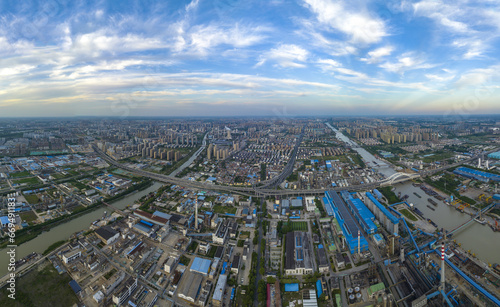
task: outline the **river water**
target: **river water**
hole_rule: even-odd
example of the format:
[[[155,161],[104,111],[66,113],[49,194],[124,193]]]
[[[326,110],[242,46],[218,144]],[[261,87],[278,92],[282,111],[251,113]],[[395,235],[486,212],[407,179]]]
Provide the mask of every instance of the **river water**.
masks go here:
[[[16,258],[20,259],[33,252],[42,253],[50,245],[58,241],[68,239],[72,234],[86,229],[96,220],[101,218],[106,210],[109,213],[113,210],[108,207],[104,206],[96,210],[78,217],[63,224],[57,226],[41,234],[36,238],[22,244],[16,248]],[[145,195],[158,189],[163,185],[156,181],[153,185],[146,189],[129,195],[119,200],[112,202],[113,206],[119,209],[123,209],[130,205],[133,205],[135,201],[139,199]],[[7,249],[0,249],[0,276],[7,274],[7,266],[9,259],[7,253]]]
[[[395,184],[395,193],[401,192],[401,195],[409,195],[407,202],[411,203],[423,213],[425,218],[430,218],[437,224],[439,228],[443,227],[447,230],[452,230],[458,226],[469,220],[472,216],[457,211],[453,206],[448,206],[443,202],[432,197],[432,199],[438,203],[437,207],[431,206],[436,209],[433,211],[426,206],[430,203],[426,200],[431,197],[426,194],[419,188],[414,186],[410,183]],[[473,253],[480,259],[486,262],[493,263],[500,263],[500,232],[493,232],[489,226],[480,224],[476,222],[472,222],[467,226],[453,235],[452,239],[461,244],[461,247],[466,251],[470,250]],[[421,196],[420,198],[413,194],[415,192]]]
[[[500,263],[500,232],[493,232],[489,226],[473,222],[465,228],[454,234],[453,238],[466,251],[470,250],[471,253],[475,253],[476,256],[483,261],[491,263]],[[443,202],[433,198],[438,204],[437,208],[433,211],[427,207],[429,196],[422,191],[419,187],[415,187],[410,183],[395,184],[396,194],[401,191],[401,195],[409,195],[407,203],[413,203],[419,210],[423,212],[425,218],[429,218],[435,222],[439,228],[444,228],[450,231],[471,218],[469,215],[459,212],[453,206],[448,206]],[[396,172],[390,165],[376,158],[370,153],[362,148],[328,123],[326,125],[335,132],[338,139],[352,146],[352,149],[359,153],[368,166],[388,177]],[[414,193],[414,191],[422,197],[420,199]]]
[[[352,149],[356,151],[363,159],[366,165],[371,168],[388,177],[396,173],[396,171],[389,165],[385,162],[377,158],[363,148],[351,140],[346,136],[328,123],[326,125],[332,130],[336,133],[336,138],[344,142],[352,147]]]

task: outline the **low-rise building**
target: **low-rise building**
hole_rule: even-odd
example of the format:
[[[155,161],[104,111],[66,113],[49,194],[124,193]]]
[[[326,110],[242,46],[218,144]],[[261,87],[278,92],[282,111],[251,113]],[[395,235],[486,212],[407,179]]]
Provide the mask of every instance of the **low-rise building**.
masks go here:
[[[233,257],[233,261],[231,267],[231,271],[237,274],[238,274],[240,265],[240,256],[238,255],[236,255]]]
[[[137,278],[133,279],[134,278],[130,278],[123,286],[122,288],[121,288],[113,294],[112,298],[113,302],[119,306],[123,305],[126,301],[128,297],[132,294],[137,287]]]
[[[220,306],[222,305],[224,289],[225,289],[227,282],[227,275],[220,275],[213,293],[212,302],[213,306]]]
[[[164,265],[164,269],[166,273],[172,273],[176,263],[176,258],[170,256],[167,260]]]
[[[72,262],[78,258],[81,257],[82,254],[80,249],[75,249],[67,252],[62,255],[62,259],[65,264]]]
[[[315,257],[310,253],[312,252],[311,247],[309,233],[298,231],[287,232],[286,239],[285,270],[285,275],[296,275],[313,274],[314,269],[311,257]]]
[[[95,232],[98,237],[106,244],[110,244],[117,240],[119,237],[119,232],[108,226],[105,226],[98,228]]]

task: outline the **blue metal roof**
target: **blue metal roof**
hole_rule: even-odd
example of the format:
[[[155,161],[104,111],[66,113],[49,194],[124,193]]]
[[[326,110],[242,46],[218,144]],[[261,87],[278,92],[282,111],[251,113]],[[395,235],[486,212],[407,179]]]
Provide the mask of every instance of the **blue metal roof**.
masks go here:
[[[370,192],[366,192],[366,195],[379,209],[393,224],[398,224],[399,220],[399,219],[395,217],[392,213],[389,212],[387,208],[380,203]]]
[[[1,216],[0,219],[0,223],[4,225],[8,224],[9,222],[8,216]]]
[[[464,176],[473,178],[478,180],[485,181],[492,180],[496,181],[500,181],[500,175],[498,175],[491,173],[476,170],[464,167],[460,167],[452,171],[456,174],[458,174]]]
[[[198,272],[204,274],[208,274],[209,268],[210,270],[211,261],[207,259],[204,259],[199,257],[195,257],[190,269],[192,271]]]
[[[71,280],[69,283],[70,286],[75,293],[79,293],[82,289],[81,288],[75,280]]]
[[[154,226],[153,225],[152,223],[142,220],[140,220],[140,223],[142,223],[150,227]]]

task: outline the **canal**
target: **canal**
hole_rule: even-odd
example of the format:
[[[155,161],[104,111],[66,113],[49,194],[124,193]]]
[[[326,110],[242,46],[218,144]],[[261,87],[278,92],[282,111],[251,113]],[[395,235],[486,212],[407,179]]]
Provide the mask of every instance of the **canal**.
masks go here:
[[[493,232],[489,226],[473,222],[464,229],[454,234],[453,238],[466,251],[470,250],[471,254],[473,253],[480,259],[485,262],[494,263],[500,263],[500,232]],[[423,212],[425,218],[429,218],[435,222],[439,228],[444,228],[447,230],[452,230],[471,218],[469,215],[459,212],[453,206],[448,206],[443,202],[433,198],[439,205],[433,211],[427,207],[429,196],[422,191],[419,187],[415,187],[410,183],[395,184],[395,193],[401,192],[401,195],[409,195],[407,203],[413,203],[419,210]],[[344,135],[328,123],[326,125],[336,133],[336,138],[346,143],[362,157],[367,166],[388,177],[396,172],[391,166],[377,158]],[[414,193],[420,194],[421,198],[417,197]]]
[[[100,208],[57,226],[29,241],[22,244],[16,248],[16,258],[20,259],[33,252],[42,253],[46,250],[45,249],[55,242],[68,239],[72,234],[86,229],[96,220],[102,217],[105,211],[110,212],[111,210],[109,207],[103,206]],[[128,206],[133,204],[137,200],[151,192],[158,190],[163,185],[157,181],[153,185],[146,189],[129,195],[110,204],[119,209],[124,209]],[[7,272],[7,266],[9,259],[6,248],[0,250],[0,276],[4,276]]]
[[[407,202],[411,203],[423,213],[425,218],[429,218],[435,222],[440,228],[442,227],[448,230],[452,230],[463,223],[469,220],[472,216],[457,211],[453,206],[449,206],[433,197],[431,198],[438,203],[438,207],[430,206],[436,209],[433,211],[426,206],[430,203],[426,200],[431,197],[426,194],[419,187],[415,187],[410,183],[395,184],[395,193],[401,192],[401,195],[409,195]],[[489,226],[480,224],[476,222],[473,222],[464,229],[454,234],[452,238],[466,251],[470,250],[470,252],[475,254],[478,258],[485,262],[494,263],[500,263],[500,236],[500,232],[493,232]],[[414,192],[421,196],[420,198],[414,194]]]

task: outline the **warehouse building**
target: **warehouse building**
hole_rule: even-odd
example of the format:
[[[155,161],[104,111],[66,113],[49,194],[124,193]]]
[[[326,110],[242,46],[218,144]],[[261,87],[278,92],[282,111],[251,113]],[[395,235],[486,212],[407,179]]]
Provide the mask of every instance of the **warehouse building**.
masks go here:
[[[317,251],[318,261],[318,268],[320,273],[326,273],[328,272],[330,268],[330,264],[325,250],[322,244],[319,244],[318,247]]]
[[[491,181],[500,182],[500,175],[498,175],[491,173],[476,170],[464,167],[459,167],[453,171],[453,173],[469,178],[484,182],[489,182],[491,179]]]
[[[493,159],[497,159],[500,160],[500,151],[496,152],[488,154],[488,157]]]
[[[119,237],[119,232],[108,226],[105,226],[98,228],[95,232],[98,237],[106,244],[110,244],[117,240]]]
[[[199,293],[201,288],[201,284],[203,280],[203,276],[200,274],[192,272],[186,272],[183,278],[181,286],[177,289],[178,297],[190,302],[194,303]]]
[[[220,276],[215,287],[213,296],[212,301],[213,306],[220,306],[222,305],[224,289],[225,289],[227,282],[227,275],[220,275]]]
[[[196,272],[206,276],[208,273],[210,269],[211,264],[211,260],[205,259],[199,257],[195,257],[194,260],[191,265],[190,270],[192,272]]]
[[[345,202],[342,199],[335,191],[327,191],[324,198],[325,206],[330,208],[338,223],[344,236],[344,241],[348,246],[351,253],[357,253],[359,248],[360,253],[361,252],[368,250],[368,243],[362,234],[358,237],[359,229]]]
[[[312,253],[310,240],[308,232],[295,231],[287,232],[286,239],[285,269],[285,275],[299,275],[312,274],[314,270],[312,259],[313,255]]]
[[[377,227],[374,222],[375,218],[374,214],[372,213],[360,199],[354,198],[352,194],[345,190],[340,192],[342,197],[348,206],[349,210],[356,219],[363,229],[367,234],[372,234],[377,231]]]
[[[377,219],[384,227],[389,233],[396,235],[399,233],[398,225],[400,220],[392,214],[385,206],[380,203],[372,193],[366,191],[365,196],[366,194],[365,202],[368,207],[373,213]]]

